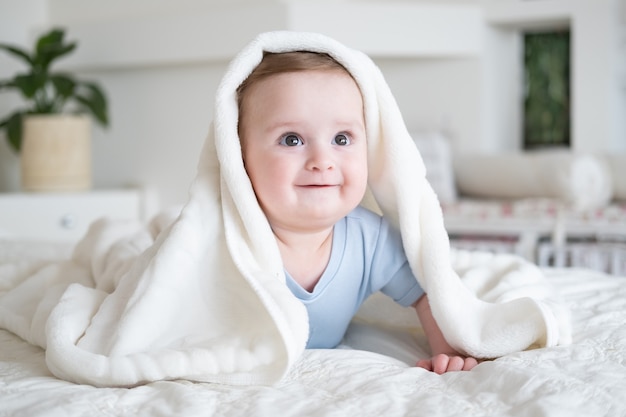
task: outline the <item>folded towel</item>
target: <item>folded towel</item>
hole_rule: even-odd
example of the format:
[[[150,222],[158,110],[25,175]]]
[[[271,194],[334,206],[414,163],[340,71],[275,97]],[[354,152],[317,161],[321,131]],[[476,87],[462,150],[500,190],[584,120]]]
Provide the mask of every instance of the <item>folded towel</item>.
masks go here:
[[[188,201],[180,212],[164,213],[145,227],[133,223],[95,222],[68,262],[52,264],[29,276],[7,278],[18,284],[0,298],[0,325],[45,348],[47,366],[59,378],[101,386],[128,386],[161,379],[184,379],[234,384],[270,384],[281,378],[304,350],[308,335],[307,311],[287,288],[279,249],[266,219],[258,204],[243,165],[237,129],[236,89],[262,59],[263,51],[276,52],[304,50],[330,53],[351,72],[363,94],[367,129],[371,204],[382,211],[401,232],[409,262],[423,288],[428,292],[433,313],[447,339],[456,349],[480,357],[496,357],[535,345],[550,346],[568,339],[567,326],[549,300],[526,298],[524,291],[517,291],[514,299],[499,303],[482,302],[463,284],[452,267],[449,245],[438,200],[426,179],[423,162],[380,71],[368,57],[324,36],[310,33],[272,32],[258,36],[232,61],[216,93],[214,121],[201,154],[197,176],[191,186]]]
[[[579,210],[587,210],[605,206],[611,200],[613,192],[611,176],[607,164],[602,159],[590,154],[582,154],[566,151],[551,151],[547,150],[525,153],[477,154],[457,155],[454,159],[455,180],[460,193],[469,196],[509,199],[540,197],[559,199],[563,204]]]

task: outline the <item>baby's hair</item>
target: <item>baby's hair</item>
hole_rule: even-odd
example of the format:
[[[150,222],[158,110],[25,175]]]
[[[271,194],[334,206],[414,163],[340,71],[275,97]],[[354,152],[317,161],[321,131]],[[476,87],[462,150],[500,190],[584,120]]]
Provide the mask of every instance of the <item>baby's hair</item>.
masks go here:
[[[336,70],[340,70],[351,76],[348,70],[329,55],[325,53],[319,53],[307,51],[293,51],[295,52],[275,53],[264,52],[263,59],[259,64],[237,89],[237,96],[240,119],[246,92],[249,87],[262,80],[274,75],[285,73],[318,70],[323,71]]]

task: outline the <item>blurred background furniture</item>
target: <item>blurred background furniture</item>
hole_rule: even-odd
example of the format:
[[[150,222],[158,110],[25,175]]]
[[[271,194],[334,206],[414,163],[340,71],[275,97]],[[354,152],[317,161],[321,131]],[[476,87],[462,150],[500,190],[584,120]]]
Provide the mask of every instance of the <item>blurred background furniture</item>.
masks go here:
[[[149,213],[149,200],[143,190],[136,188],[127,189],[93,190],[88,192],[56,193],[0,193],[0,237],[28,241],[76,242],[85,234],[90,224],[95,220],[102,217],[107,217],[112,219],[145,221]]]
[[[448,140],[442,132],[415,132],[413,136],[425,162],[428,179],[439,197],[452,246],[460,249],[479,250],[497,253],[515,253],[542,266],[565,267],[585,267],[616,275],[626,275],[626,196],[623,191],[625,177],[620,175],[617,167],[626,166],[626,157],[620,155],[602,156],[584,153],[541,151],[511,154],[474,154],[452,155]]]

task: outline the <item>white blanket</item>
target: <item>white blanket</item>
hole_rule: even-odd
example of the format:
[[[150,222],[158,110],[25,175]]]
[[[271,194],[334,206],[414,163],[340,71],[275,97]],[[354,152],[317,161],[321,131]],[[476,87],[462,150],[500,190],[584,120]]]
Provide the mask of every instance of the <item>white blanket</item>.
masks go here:
[[[46,349],[46,365],[58,378],[101,386],[129,386],[162,379],[183,379],[233,384],[270,384],[280,380],[303,353],[308,334],[307,310],[287,289],[279,251],[269,226],[259,206],[243,166],[237,131],[236,88],[260,61],[264,51],[277,52],[303,50],[327,52],[348,68],[363,93],[368,140],[370,204],[376,206],[400,229],[410,265],[429,296],[434,316],[449,342],[458,350],[480,357],[496,357],[535,346],[550,346],[570,341],[568,315],[551,293],[538,270],[516,258],[468,265],[463,274],[473,279],[475,287],[487,286],[499,295],[489,302],[480,301],[453,270],[449,244],[438,200],[425,178],[424,165],[382,74],[369,58],[321,35],[303,33],[275,32],[260,35],[233,60],[217,92],[213,124],[201,154],[197,177],[191,186],[189,199],[180,213],[165,213],[146,227],[126,223],[96,222],[68,262],[55,263],[38,270],[17,266],[0,269],[2,282],[11,282],[0,300],[0,326]]]
[[[6,331],[0,330],[0,416],[125,417],[145,416],[224,417],[327,417],[331,416],[388,417],[425,416],[433,417],[538,416],[626,416],[626,367],[626,279],[586,270],[543,270],[551,284],[555,286],[572,312],[573,340],[571,345],[517,352],[495,360],[482,362],[470,372],[455,372],[438,375],[413,366],[416,358],[428,357],[427,342],[414,321],[407,327],[372,324],[357,317],[349,328],[342,347],[351,349],[307,350],[281,381],[269,387],[256,385],[245,387],[183,381],[159,381],[132,388],[95,388],[91,386],[71,384],[53,377],[47,369],[43,350],[27,344]],[[391,322],[394,318],[381,316],[379,301],[387,301],[386,297],[372,297],[363,305],[362,314]],[[0,239],[0,259],[4,253]]]

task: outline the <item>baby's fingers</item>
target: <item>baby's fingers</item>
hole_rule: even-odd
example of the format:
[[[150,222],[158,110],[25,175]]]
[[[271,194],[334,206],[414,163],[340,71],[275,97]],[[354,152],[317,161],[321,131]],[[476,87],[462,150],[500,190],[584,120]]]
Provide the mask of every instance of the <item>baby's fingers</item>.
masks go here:
[[[416,364],[417,367],[420,367],[425,369],[428,371],[432,371],[432,361],[428,359],[420,359]]]
[[[467,371],[468,371],[474,368],[478,363],[477,359],[476,359],[472,357],[467,357],[469,358],[465,358],[464,363],[462,370]]]
[[[468,371],[477,365],[476,359],[472,358],[464,358],[460,356],[449,356],[445,354],[440,354],[435,356],[431,359],[432,365],[432,371],[438,374],[442,374],[446,372],[457,371]]]
[[[450,370],[451,370],[455,367],[460,368],[455,370],[460,370],[462,366],[458,361],[451,359],[455,359],[459,357],[452,358],[445,354],[438,354],[432,358],[432,371],[438,374],[442,374]]]
[[[451,356],[444,354],[439,354],[429,359],[422,359],[417,362],[415,366],[440,374],[453,371],[468,371],[474,368],[479,363],[475,358],[464,358],[460,356]]]
[[[452,356],[448,358],[447,368],[442,372],[461,371],[468,371],[475,367],[478,363],[476,359],[471,357],[466,358],[458,356]]]

